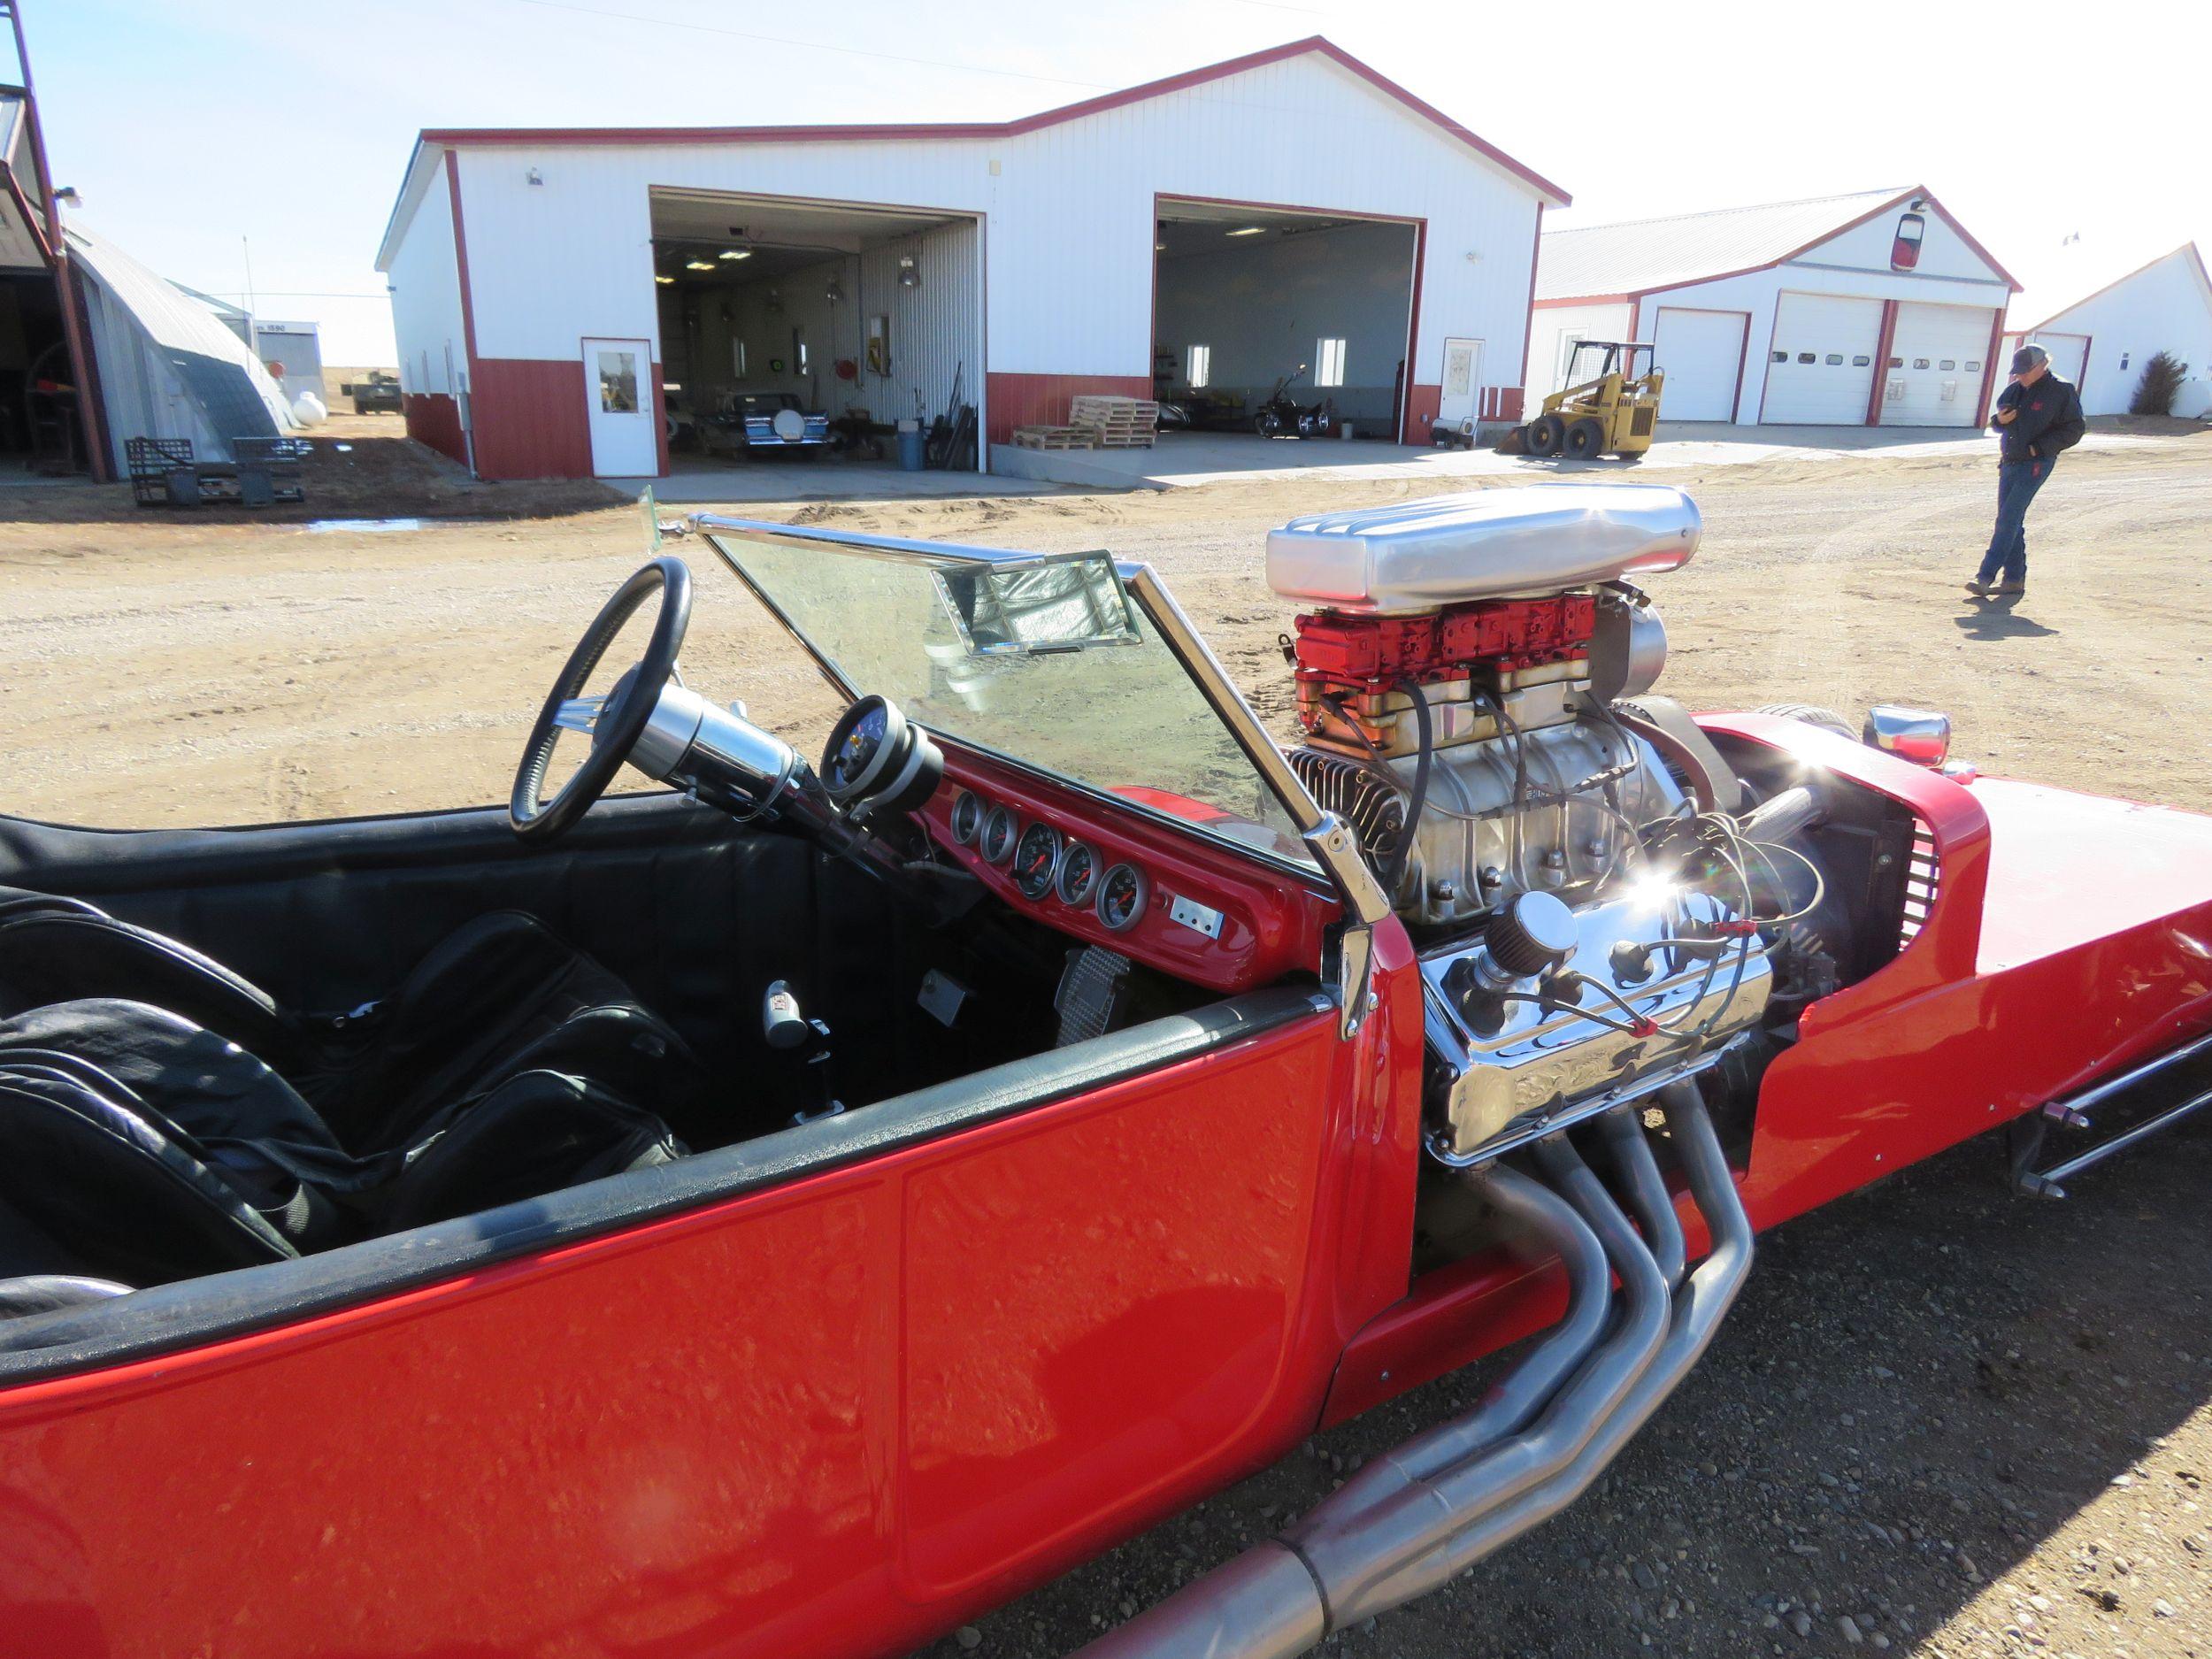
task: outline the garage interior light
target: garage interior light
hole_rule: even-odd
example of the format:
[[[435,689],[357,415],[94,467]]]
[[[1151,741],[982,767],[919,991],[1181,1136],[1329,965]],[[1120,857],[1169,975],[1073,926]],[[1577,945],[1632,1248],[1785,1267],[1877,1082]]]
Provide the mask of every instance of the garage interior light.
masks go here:
[[[727,250],[720,253],[719,258],[726,261],[733,261],[741,260],[751,257],[751,250]]]
[[[1253,226],[1232,229],[1225,233],[1229,236],[1235,237],[1247,236],[1264,234],[1265,227]]]

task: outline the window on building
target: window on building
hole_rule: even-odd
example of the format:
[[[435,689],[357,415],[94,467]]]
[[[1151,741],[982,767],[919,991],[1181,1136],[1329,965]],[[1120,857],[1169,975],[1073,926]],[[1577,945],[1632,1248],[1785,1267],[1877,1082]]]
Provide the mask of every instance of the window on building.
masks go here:
[[[1945,372],[1953,372],[1956,366],[1955,359],[1941,359],[1939,364],[1939,370]]]
[[[1816,354],[1809,351],[1798,353],[1797,361],[1801,365],[1814,365],[1816,361]]]
[[[1982,366],[1980,360],[1967,360],[1964,365],[1965,373],[1978,373]]]
[[[1346,342],[1343,338],[1324,337],[1317,341],[1314,384],[1317,387],[1328,388],[1341,387],[1344,383],[1346,363]]]
[[[602,411],[612,413],[635,413],[638,409],[637,359],[634,353],[618,351],[603,351],[598,354],[598,373]]]
[[[1774,350],[1770,356],[1770,362],[1778,364],[1788,363],[1791,355],[1786,350]]]
[[[1852,359],[1852,366],[1870,366],[1871,362],[1870,357],[1864,355],[1855,355]]]
[[[1210,376],[1210,346],[1202,344],[1194,344],[1187,349],[1186,381],[1193,389],[1202,389],[1209,387]]]
[[[2124,351],[2121,357],[2119,366],[2121,370],[2124,371],[2130,366],[2131,352]]]
[[[1892,357],[1888,359],[1887,365],[1890,369],[1898,369],[1903,367],[1903,359],[1900,357]]]
[[[1825,364],[1832,366],[1839,366],[1844,364],[1844,356],[1839,353],[1828,353],[1825,357]]]
[[[1915,370],[1927,370],[1931,365],[1930,359],[1916,357],[1911,364]]]

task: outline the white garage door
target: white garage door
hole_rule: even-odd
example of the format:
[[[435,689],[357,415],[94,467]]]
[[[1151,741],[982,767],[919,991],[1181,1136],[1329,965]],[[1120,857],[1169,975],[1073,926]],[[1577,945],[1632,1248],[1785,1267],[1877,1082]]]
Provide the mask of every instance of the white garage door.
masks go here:
[[[1884,388],[1879,421],[1886,426],[1975,426],[1979,424],[1981,392],[1995,317],[1991,309],[1909,302],[1898,305]]]
[[[1873,357],[1880,340],[1881,301],[1786,292],[1778,296],[1761,420],[1774,424],[1865,425],[1874,381]]]
[[[2060,377],[2079,388],[2090,339],[2087,335],[2070,334],[2039,334],[2031,337],[2031,342],[2041,345],[2049,353],[2051,370]],[[2001,373],[2009,368],[2009,353],[2019,342],[2008,339],[2005,348],[2005,357],[2000,365]]]
[[[1734,418],[1736,380],[1741,364],[1748,313],[1663,307],[1657,311],[1654,335],[1654,364],[1665,376],[1661,396],[1662,415],[1670,420],[1729,421]]]

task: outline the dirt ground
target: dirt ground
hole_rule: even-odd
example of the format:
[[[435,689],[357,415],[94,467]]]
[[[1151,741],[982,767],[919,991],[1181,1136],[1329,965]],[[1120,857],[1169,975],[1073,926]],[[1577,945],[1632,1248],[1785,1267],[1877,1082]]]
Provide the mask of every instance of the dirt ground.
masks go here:
[[[2064,1204],[2005,1197],[1993,1148],[1971,1145],[1767,1236],[1747,1295],[1708,1359],[1592,1498],[1444,1594],[1340,1640],[1342,1651],[1425,1658],[1872,1650],[2212,1659],[2212,1518],[2200,1507],[2212,1451],[2212,1137],[2198,1129],[2085,1181]],[[373,417],[334,420],[303,509],[173,516],[133,509],[126,489],[0,491],[0,720],[8,813],[114,826],[256,821],[503,799],[526,724],[584,622],[645,551],[642,513],[591,485],[479,486]],[[2030,595],[1991,606],[1959,592],[1989,531],[1993,459],[1839,455],[1651,475],[1696,495],[1708,528],[1696,562],[1652,583],[1674,651],[1662,687],[1698,708],[1803,700],[1856,713],[1878,699],[1949,710],[1961,753],[1991,771],[2212,810],[2212,433],[2172,426],[2127,448],[2069,456],[2032,515]],[[1290,615],[1261,582],[1262,534],[1293,512],[1404,497],[1416,484],[1295,480],[1105,497],[1069,495],[748,510],[872,530],[1037,549],[1100,547],[1157,565],[1265,717],[1286,722],[1290,681],[1274,646]],[[1445,1414],[1481,1386],[1463,1376],[1333,1432],[1235,1490],[946,1640],[946,1654],[1060,1655],[1316,1500],[1350,1463]],[[824,727],[833,709],[819,682],[702,549],[687,679],[797,734]],[[414,529],[319,528],[316,519],[420,516]]]

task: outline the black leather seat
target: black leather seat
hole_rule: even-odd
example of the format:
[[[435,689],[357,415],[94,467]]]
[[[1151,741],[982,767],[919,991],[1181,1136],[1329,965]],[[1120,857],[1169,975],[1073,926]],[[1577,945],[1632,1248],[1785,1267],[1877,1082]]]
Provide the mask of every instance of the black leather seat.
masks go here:
[[[615,976],[521,911],[497,911],[463,926],[430,951],[388,995],[338,1015],[287,1009],[258,987],[189,946],[73,899],[0,888],[0,1202],[60,1246],[62,1270],[141,1286],[277,1259],[501,1204],[682,1154],[662,1114],[690,1104],[702,1081],[687,1045]],[[58,1271],[0,1261],[0,1273]]]
[[[58,1245],[78,1272],[138,1286],[268,1262],[533,1196],[595,1177],[665,1162],[685,1150],[659,1118],[586,1079],[545,1070],[522,1070],[433,1114],[403,1142],[349,1150],[300,1094],[253,1054],[173,1012],[135,1002],[94,998],[50,1004],[0,1023],[0,1201]]]
[[[586,1077],[619,1095],[680,1118],[703,1083],[687,1044],[616,976],[521,910],[494,911],[462,926],[430,950],[391,992],[349,1010],[325,1013],[287,1008],[258,986],[180,940],[123,921],[81,900],[0,887],[0,1018],[62,1001],[120,998],[168,1010],[252,1052],[296,1088],[349,1148],[386,1148],[407,1139],[433,1112],[526,1070],[552,1070]]]

